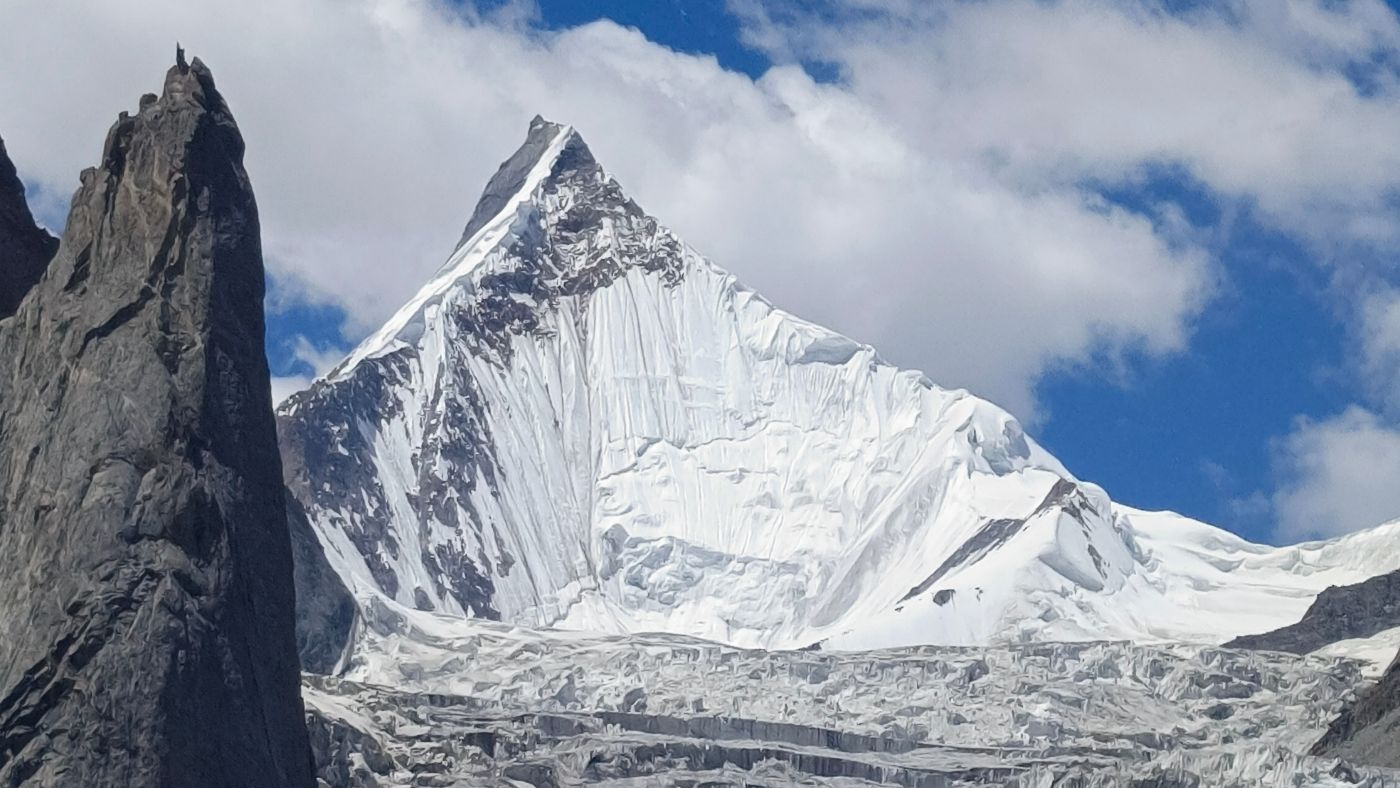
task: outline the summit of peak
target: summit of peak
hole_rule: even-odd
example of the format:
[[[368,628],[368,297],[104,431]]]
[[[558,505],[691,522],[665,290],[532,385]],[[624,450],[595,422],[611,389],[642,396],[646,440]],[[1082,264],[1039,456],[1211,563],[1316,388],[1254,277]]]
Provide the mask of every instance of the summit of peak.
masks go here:
[[[543,117],[542,115],[536,114],[531,120],[528,129],[527,138],[542,134],[552,137],[568,129],[566,125],[553,122]]]
[[[177,62],[167,70],[161,95],[154,102],[143,96],[140,105],[141,111],[153,106],[168,110],[189,108],[197,111],[214,113],[221,116],[231,117],[225,101],[216,87],[212,73],[206,64],[197,56],[187,62],[183,48],[177,51]]]
[[[581,138],[571,126],[554,123],[537,114],[530,122],[525,141],[511,156],[502,163],[490,180],[477,203],[458,243],[458,248],[464,245],[493,219],[515,196],[529,185],[531,173],[548,157],[556,157],[566,145],[578,149],[574,152],[592,158]]]

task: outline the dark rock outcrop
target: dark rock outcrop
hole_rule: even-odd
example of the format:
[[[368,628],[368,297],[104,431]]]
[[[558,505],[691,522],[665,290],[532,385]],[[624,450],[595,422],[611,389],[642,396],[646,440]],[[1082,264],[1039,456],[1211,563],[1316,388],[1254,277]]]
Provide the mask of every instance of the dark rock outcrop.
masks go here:
[[[100,166],[83,172],[58,255],[14,316],[0,323],[0,785],[167,786],[311,786],[312,762],[300,695],[294,624],[293,566],[263,340],[264,277],[257,210],[243,164],[243,140],[205,65],[180,59],[166,76],[163,95],[144,99],[136,116],[123,114],[108,134]]]
[[[296,597],[296,639],[302,670],[318,674],[330,674],[336,669],[351,637],[357,609],[353,598],[327,560],[323,549],[300,503],[288,491],[287,496],[287,516],[292,546]]]
[[[1400,625],[1400,571],[1376,576],[1354,585],[1329,587],[1321,593],[1297,623],[1263,634],[1243,636],[1227,643],[1224,647],[1264,650],[1306,654],[1341,640],[1370,637]],[[1336,757],[1373,766],[1400,767],[1400,658],[1396,658],[1376,685],[1362,690],[1356,699],[1332,723],[1324,736],[1313,748],[1313,755]]]
[[[1341,640],[1370,637],[1384,630],[1400,626],[1400,571],[1377,576],[1353,585],[1329,587],[1321,593],[1297,623],[1263,634],[1242,636],[1227,643],[1225,647],[1280,651],[1301,654],[1308,653]]]
[[[510,158],[503,162],[489,181],[472,214],[457,245],[457,249],[465,244],[505,207],[507,203],[522,187],[531,171],[538,163],[563,127],[536,115],[530,123],[526,141]]]
[[[1377,684],[1361,692],[1356,700],[1343,711],[1313,748],[1311,754],[1320,756],[1339,757],[1355,763],[1400,769],[1400,656],[1391,664]]]
[[[14,313],[23,297],[39,279],[58,246],[58,240],[36,225],[25,198],[25,190],[7,153],[3,140],[0,140],[0,320]]]

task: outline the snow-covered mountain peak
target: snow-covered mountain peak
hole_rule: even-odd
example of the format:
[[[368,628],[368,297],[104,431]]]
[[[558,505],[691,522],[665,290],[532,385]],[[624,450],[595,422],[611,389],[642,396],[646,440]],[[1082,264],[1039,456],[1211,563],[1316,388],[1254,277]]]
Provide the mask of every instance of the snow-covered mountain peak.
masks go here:
[[[529,247],[555,240],[557,235],[549,232],[561,220],[588,221],[575,210],[583,204],[599,220],[605,215],[624,216],[642,213],[600,167],[580,135],[570,126],[553,123],[537,116],[531,121],[524,144],[498,168],[479,200],[454,251],[434,275],[380,330],[366,339],[332,374],[338,377],[364,359],[378,356],[413,342],[422,330],[426,312],[440,304],[442,298],[455,288],[471,292],[483,286],[496,289],[501,296],[521,300],[523,278],[537,272],[545,283],[562,287],[564,277],[578,278],[583,272],[566,266],[535,272],[524,272],[513,263],[531,256],[517,247]]]
[[[572,127],[553,123],[536,114],[530,123],[525,142],[512,156],[502,163],[487,185],[467,223],[457,248],[467,245],[513,202],[527,200],[543,180],[550,175],[565,145],[572,144],[576,146],[575,159],[585,161],[595,166],[591,153]]]
[[[493,176],[458,245],[432,281],[326,379],[287,401],[279,412],[288,485],[304,505],[332,563],[355,595],[442,615],[616,633],[664,631],[755,647],[872,647],[1045,639],[1225,640],[1241,632],[1270,629],[1300,615],[1319,582],[1354,582],[1344,556],[1299,573],[1234,546],[1217,528],[1117,507],[1099,487],[1080,482],[997,406],[887,364],[869,347],[778,310],[701,256],[629,199],[571,128],[536,119],[524,144]],[[1204,615],[1206,593],[1234,587],[1230,609]]]

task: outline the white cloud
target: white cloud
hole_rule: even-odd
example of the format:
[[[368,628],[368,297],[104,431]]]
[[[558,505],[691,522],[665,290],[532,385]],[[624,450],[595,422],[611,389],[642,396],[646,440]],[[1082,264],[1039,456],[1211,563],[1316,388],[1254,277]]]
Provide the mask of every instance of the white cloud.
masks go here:
[[[1359,315],[1359,326],[1357,332],[1360,338],[1362,352],[1358,354],[1363,378],[1376,400],[1384,404],[1390,412],[1400,412],[1400,290],[1382,288],[1372,293],[1363,300]]]
[[[376,326],[426,278],[453,245],[482,185],[537,112],[579,126],[600,159],[645,207],[781,306],[875,344],[892,360],[991,397],[1024,416],[1034,414],[1034,383],[1047,367],[1134,348],[1165,354],[1181,349],[1219,274],[1208,255],[1213,233],[1190,227],[1170,204],[1146,216],[1105,205],[1085,182],[1136,183],[1152,165],[1178,166],[1214,193],[1251,207],[1277,230],[1303,238],[1322,262],[1370,267],[1337,276],[1353,309],[1361,377],[1393,415],[1400,376],[1400,292],[1387,263],[1399,246],[1400,94],[1392,67],[1400,58],[1400,23],[1381,0],[1241,0],[1171,16],[1154,2],[1004,0],[937,4],[905,0],[831,0],[824,23],[804,14],[802,4],[729,0],[749,17],[748,36],[780,57],[816,57],[841,67],[839,84],[818,84],[799,68],[780,65],[758,80],[723,71],[712,58],[675,53],[608,22],[552,34],[533,30],[528,0],[481,19],[439,0],[159,0],[122,4],[59,0],[7,0],[0,18],[0,130],[23,173],[56,216],[116,114],[158,84],[176,39],[210,63],[244,130],[271,268],[283,290],[344,306],[354,335]],[[1248,499],[1251,512],[1271,506],[1288,538],[1364,527],[1400,513],[1393,487],[1400,433],[1375,412],[1355,408],[1329,421],[1303,421],[1279,446],[1280,490]],[[335,353],[300,341],[297,354],[319,374]],[[274,381],[279,399],[310,381],[294,375]],[[1375,63],[1361,91],[1346,77]]]
[[[1311,537],[1329,537],[1377,525],[1400,515],[1400,432],[1366,410],[1354,407],[1333,418],[1323,421],[1299,420],[1293,432],[1278,446],[1278,457],[1284,477],[1282,486],[1271,498],[1278,525],[1278,536],[1288,542]]]
[[[1400,269],[1400,215],[1396,199],[1400,188],[1400,112],[1400,20],[1382,0],[1230,0],[1171,15],[1153,0],[1000,0],[960,3],[921,3],[914,0],[831,0],[817,5],[779,0],[729,0],[748,20],[752,41],[780,57],[834,62],[851,94],[928,159],[976,164],[1016,194],[1065,193],[1078,181],[1132,185],[1156,164],[1182,171],[1231,207],[1242,206],[1272,229],[1301,241],[1333,283],[1332,300],[1352,332],[1356,398],[1379,406],[1379,414],[1356,407],[1329,421],[1302,421],[1279,444],[1277,489],[1236,501],[1236,514],[1259,517],[1267,505],[1285,538],[1342,533],[1400,515]],[[1156,237],[1171,240],[1173,222],[1163,220]],[[1299,377],[1314,373],[1299,359]]]
[[[344,357],[344,353],[335,347],[318,347],[304,336],[296,336],[292,348],[292,357],[294,361],[310,367],[312,371],[311,375],[298,374],[282,376],[274,376],[271,381],[274,405],[278,405],[291,395],[308,387],[316,379],[331,371]]]
[[[343,359],[344,354],[333,348],[319,348],[304,336],[298,336],[293,345],[293,355],[296,360],[311,367],[314,377],[319,377],[324,375]]]
[[[830,4],[860,14],[808,16],[792,3],[730,0],[750,21],[754,41],[791,56],[817,57],[839,63],[852,91],[935,154],[959,160],[982,158],[1023,184],[1061,184],[1078,178],[1131,179],[1146,163],[1180,164],[1216,192],[1251,200],[1283,230],[1305,233],[1325,253],[1339,243],[1394,246],[1400,238],[1400,220],[1391,201],[1400,181],[1400,107],[1393,73],[1380,68],[1373,96],[1358,91],[1344,70],[1386,56],[1394,63],[1400,43],[1400,20],[1381,0],[1239,0],[1173,16],[1153,2],[1007,0],[940,4],[853,0]]]
[[[607,22],[554,34],[528,30],[517,5],[503,17],[476,20],[433,0],[253,0],[237,3],[156,0],[135,4],[9,0],[0,29],[0,74],[0,102],[0,126],[23,173],[53,194],[67,193],[80,168],[95,161],[102,136],[115,114],[157,84],[177,39],[210,64],[248,139],[248,163],[262,211],[265,246],[275,274],[349,310],[352,334],[372,328],[418,287],[450,249],[482,185],[537,112],[578,126],[600,159],[641,203],[721,264],[788,309],[871,342],[897,363],[923,368],[940,383],[969,386],[1027,416],[1034,410],[1033,384],[1046,366],[1131,347],[1158,353],[1180,349],[1214,278],[1206,254],[1172,225],[1104,205],[1079,187],[1084,167],[1064,169],[1065,152],[1103,146],[1096,172],[1118,172],[1141,165],[1142,148],[1122,138],[1197,138],[1164,112],[1131,121],[1132,78],[1153,76],[1138,67],[1109,95],[1034,94],[1047,80],[1011,90],[1052,46],[1062,52],[1064,78],[1073,78],[1109,46],[1093,47],[1095,37],[1125,25],[1043,14],[1051,33],[1089,37],[1087,41],[1037,41],[1025,24],[1012,25],[1027,53],[1006,60],[1007,76],[982,75],[988,103],[949,91],[918,68],[905,75],[874,62],[879,40],[853,42],[852,54],[872,63],[846,86],[817,84],[797,68],[777,68],[759,80],[723,71],[712,58],[675,53]],[[1191,38],[1188,53],[1225,58],[1233,40]],[[975,48],[948,50],[930,50],[971,59],[966,68],[985,68],[988,54]],[[1019,148],[1004,130],[1024,122],[1037,129]],[[1015,19],[991,16],[969,31]],[[921,55],[910,62],[922,69],[940,65]]]

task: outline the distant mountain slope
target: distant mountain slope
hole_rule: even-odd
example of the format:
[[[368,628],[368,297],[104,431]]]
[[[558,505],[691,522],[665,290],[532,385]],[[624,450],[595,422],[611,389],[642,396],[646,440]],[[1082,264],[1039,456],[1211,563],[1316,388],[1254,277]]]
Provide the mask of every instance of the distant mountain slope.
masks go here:
[[[746,646],[866,648],[931,643],[1106,639],[1219,641],[1298,620],[1318,590],[1400,568],[1400,552],[1368,549],[1372,537],[1394,543],[1396,533],[1283,548],[1263,547],[1177,515],[1146,513],[1115,505],[1101,488],[1077,480],[999,407],[884,363],[872,349],[779,310],[723,272],[640,209],[602,169],[574,129],[535,119],[525,143],[489,183],[456,251],[426,286],[328,376],[283,404],[278,413],[287,477],[336,569],[363,605],[378,594],[419,610],[601,632],[667,631]]]
[[[2,140],[0,140],[0,319],[12,315],[23,297],[37,281],[58,247],[58,240],[36,225],[25,197],[25,190],[9,157]]]
[[[1395,654],[1395,641],[1400,638],[1400,571],[1381,574],[1354,584],[1329,587],[1321,592],[1299,621],[1266,633],[1239,637],[1227,643],[1227,647],[1297,653],[1337,653],[1374,658],[1381,653]],[[1356,763],[1400,769],[1400,658],[1393,658],[1376,684],[1365,687],[1331,724],[1323,737],[1312,748],[1313,756],[1338,757]],[[1378,530],[1383,532],[1395,528],[1393,523]]]

